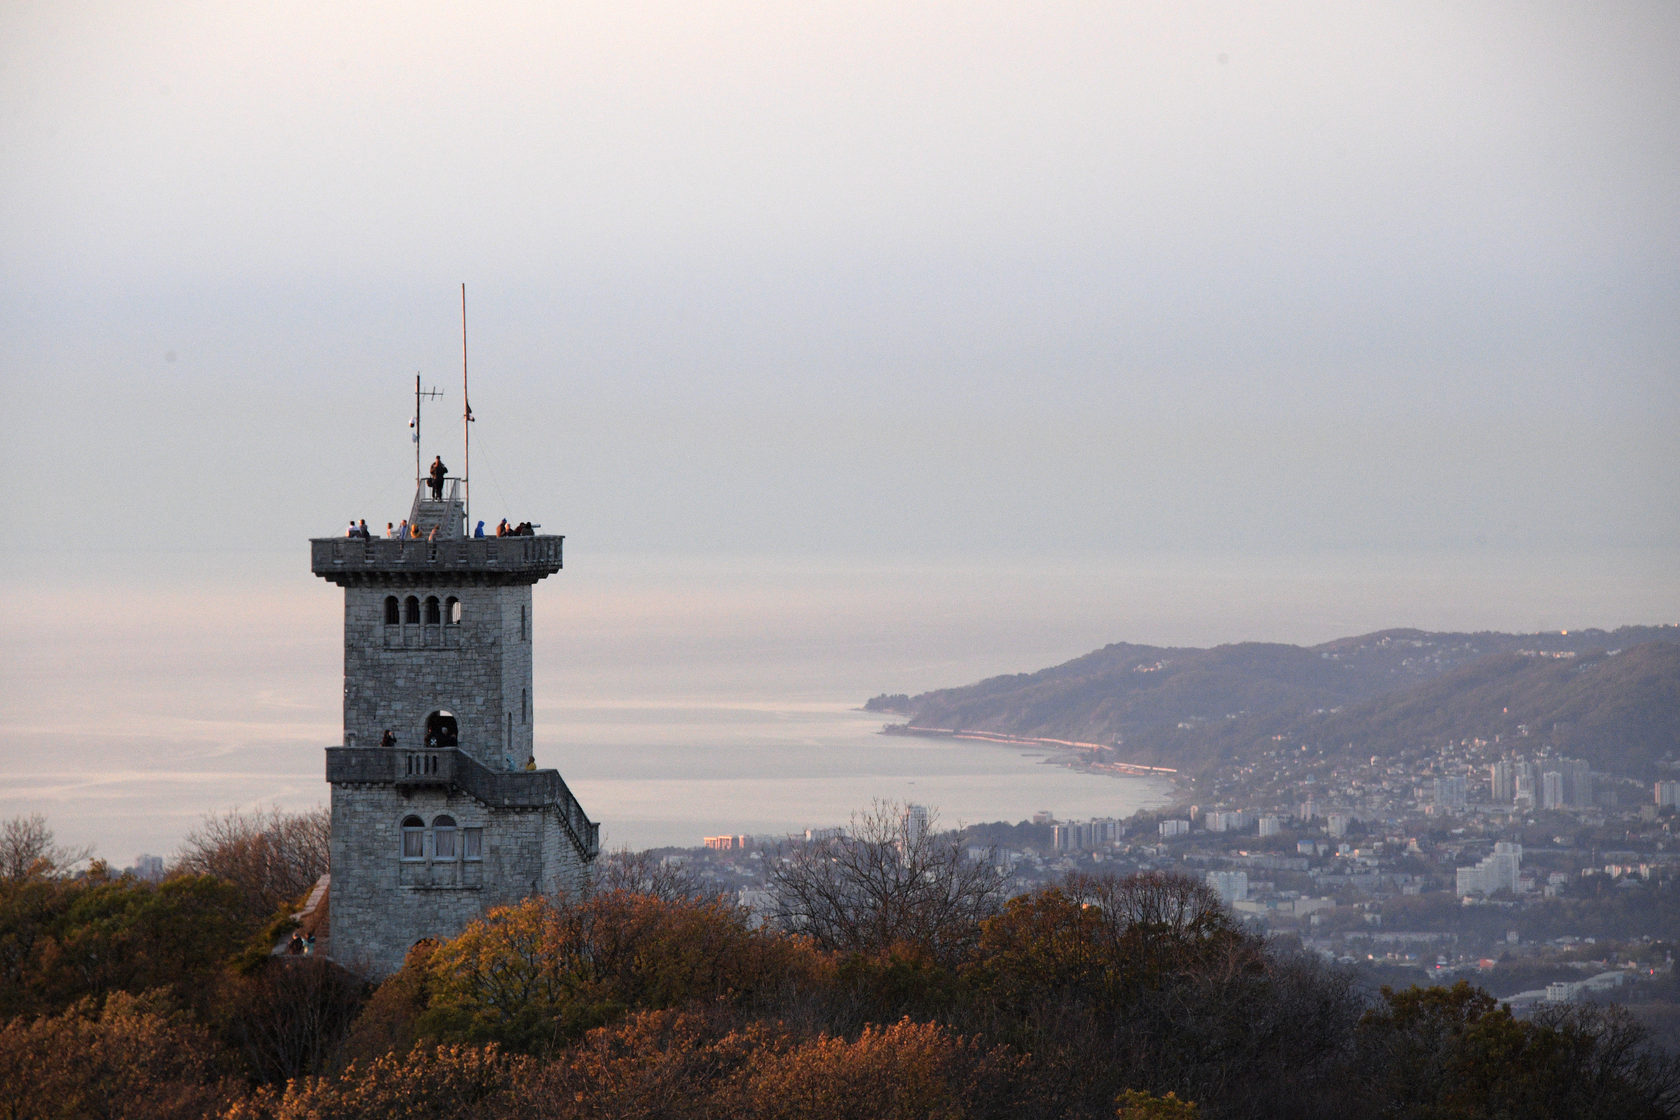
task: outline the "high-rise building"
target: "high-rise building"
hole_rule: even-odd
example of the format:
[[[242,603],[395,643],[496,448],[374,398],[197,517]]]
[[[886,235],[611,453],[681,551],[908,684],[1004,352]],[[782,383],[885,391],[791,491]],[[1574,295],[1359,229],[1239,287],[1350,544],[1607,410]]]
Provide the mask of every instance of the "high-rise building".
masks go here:
[[[1564,777],[1561,772],[1554,770],[1546,770],[1541,775],[1540,808],[1548,810],[1557,810],[1565,808],[1566,804],[1564,794]]]
[[[1490,895],[1500,890],[1518,891],[1520,883],[1521,844],[1499,840],[1495,845],[1494,851],[1474,866],[1459,868],[1456,873],[1456,890],[1460,896],[1475,894]]]
[[[919,843],[928,835],[931,820],[930,811],[926,806],[912,803],[904,807],[902,821],[904,839],[911,844]]]
[[[1515,796],[1515,773],[1513,759],[1501,758],[1490,765],[1490,801],[1495,804],[1509,805]]]
[[[1515,781],[1515,792],[1513,803],[1516,807],[1523,809],[1532,809],[1538,804],[1537,776],[1532,765],[1526,762],[1518,762]]]
[[[1578,759],[1560,758],[1556,760],[1556,769],[1562,774],[1564,803],[1567,808],[1586,809],[1594,806],[1594,792],[1591,772],[1587,761]]]
[[[1523,799],[1531,809],[1537,803],[1538,787],[1538,778],[1533,764],[1525,760],[1508,757],[1496,761],[1490,767],[1490,784],[1491,802],[1500,805],[1509,805]]]
[[[1467,806],[1467,780],[1462,774],[1434,778],[1433,782],[1432,799],[1434,806],[1438,809],[1446,811],[1461,811]]]

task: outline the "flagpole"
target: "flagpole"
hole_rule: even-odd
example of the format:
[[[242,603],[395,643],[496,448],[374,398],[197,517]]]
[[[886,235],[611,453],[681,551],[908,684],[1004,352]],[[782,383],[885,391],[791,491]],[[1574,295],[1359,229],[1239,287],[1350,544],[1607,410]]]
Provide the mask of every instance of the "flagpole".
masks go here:
[[[463,370],[463,435],[464,457],[462,478],[465,504],[465,522],[462,530],[470,535],[471,529],[470,488],[470,424],[473,420],[467,388],[467,377],[468,371],[467,350],[466,287],[464,281],[461,285]]]
[[[421,414],[421,375],[418,371],[416,375],[415,400],[415,412],[412,426],[414,430],[413,441],[415,445],[416,465],[415,483],[418,490],[420,484],[421,472],[420,424]]]

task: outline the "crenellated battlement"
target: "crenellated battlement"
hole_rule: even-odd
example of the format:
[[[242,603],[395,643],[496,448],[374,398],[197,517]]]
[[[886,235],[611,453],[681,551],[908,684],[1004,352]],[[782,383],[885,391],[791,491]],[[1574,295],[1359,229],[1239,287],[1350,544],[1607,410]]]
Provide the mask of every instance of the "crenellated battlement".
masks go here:
[[[314,538],[310,540],[312,573],[339,586],[440,586],[463,583],[478,586],[532,584],[563,569],[563,535],[477,537],[457,537],[429,541],[409,539]]]

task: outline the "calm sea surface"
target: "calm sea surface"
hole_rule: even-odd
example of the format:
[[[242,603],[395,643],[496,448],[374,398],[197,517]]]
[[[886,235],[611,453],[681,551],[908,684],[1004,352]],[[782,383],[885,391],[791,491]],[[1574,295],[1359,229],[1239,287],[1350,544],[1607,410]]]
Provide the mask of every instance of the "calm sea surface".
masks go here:
[[[604,558],[569,549],[566,570],[536,589],[535,681],[538,764],[558,767],[612,848],[689,844],[716,833],[780,833],[841,823],[877,798],[929,804],[947,824],[1024,819],[1043,809],[1065,818],[1125,815],[1166,799],[1165,782],[1073,773],[1024,748],[878,735],[882,719],[856,710],[871,694],[922,691],[1055,664],[1114,641],[1187,646],[1256,639],[1309,643],[1389,627],[1528,630],[1673,621],[1680,608],[1672,557],[1644,555],[1562,565],[1428,561],[1235,561],[846,563],[735,558]],[[40,811],[64,842],[89,845],[119,867],[142,851],[168,855],[207,813],[275,805],[294,811],[326,802],[322,749],[340,737],[341,592],[308,576],[306,548],[286,551],[0,555],[0,817]]]

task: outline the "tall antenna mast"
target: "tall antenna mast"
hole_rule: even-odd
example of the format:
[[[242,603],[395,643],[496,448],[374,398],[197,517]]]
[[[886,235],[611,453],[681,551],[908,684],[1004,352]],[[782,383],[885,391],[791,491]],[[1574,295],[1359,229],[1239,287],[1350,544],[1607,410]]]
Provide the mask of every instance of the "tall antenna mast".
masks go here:
[[[462,319],[463,378],[463,431],[464,459],[462,476],[465,506],[465,520],[467,527],[471,527],[470,492],[470,424],[474,421],[467,389],[467,377],[468,371],[467,350],[466,287],[464,281],[461,285]]]
[[[415,390],[415,413],[410,425],[413,430],[412,438],[415,445],[416,463],[416,486],[418,490],[422,478],[421,455],[421,406],[423,397],[434,398],[443,395],[436,389],[421,391],[421,376],[417,371]]]

